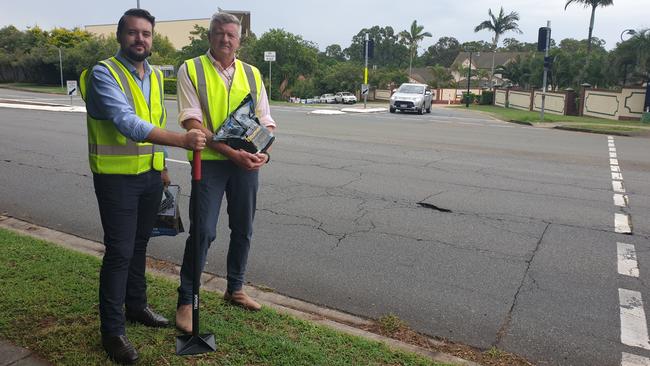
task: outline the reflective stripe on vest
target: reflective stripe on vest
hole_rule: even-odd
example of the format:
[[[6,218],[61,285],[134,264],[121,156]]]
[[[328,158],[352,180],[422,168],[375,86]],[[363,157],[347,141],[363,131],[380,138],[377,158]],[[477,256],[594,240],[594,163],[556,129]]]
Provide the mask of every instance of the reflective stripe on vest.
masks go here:
[[[234,110],[249,93],[253,96],[254,106],[258,103],[260,95],[261,75],[257,69],[239,60],[235,60],[235,72],[232,78],[232,84],[229,90],[206,54],[185,62],[189,76],[197,93],[201,106],[203,118],[203,125],[211,131],[215,132],[225,120],[228,114]],[[224,160],[228,158],[210,149],[205,149],[202,153],[202,160]],[[192,160],[193,154],[189,150],[187,159]]]
[[[131,175],[140,174],[153,169],[161,171],[164,167],[164,150],[162,146],[155,145],[148,143],[138,143],[122,135],[115,127],[112,121],[97,119],[87,114],[89,158],[91,169],[94,173],[105,174],[124,174]],[[152,124],[157,127],[164,128],[166,124],[166,111],[164,107],[164,88],[161,71],[152,68],[150,77],[151,91],[149,107],[140,88],[126,67],[117,58],[113,57],[98,63],[102,66],[107,68],[122,90],[129,104],[140,118]],[[81,76],[82,93],[84,97],[90,87],[92,70],[84,70]]]

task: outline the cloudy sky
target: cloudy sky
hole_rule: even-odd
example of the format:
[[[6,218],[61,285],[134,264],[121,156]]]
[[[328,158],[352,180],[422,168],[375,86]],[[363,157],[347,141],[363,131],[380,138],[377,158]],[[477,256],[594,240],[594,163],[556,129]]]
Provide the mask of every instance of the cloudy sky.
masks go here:
[[[350,44],[352,36],[362,29],[374,26],[392,26],[396,32],[409,28],[414,19],[434,36],[421,43],[422,50],[435,42],[441,36],[453,36],[462,42],[476,40],[491,41],[491,34],[486,31],[474,33],[473,28],[488,17],[488,7],[496,13],[501,5],[507,12],[516,11],[520,16],[519,25],[524,34],[507,33],[505,37],[515,37],[521,41],[536,42],[538,28],[546,25],[546,21],[550,19],[553,39],[575,38],[582,39],[587,38],[590,10],[574,3],[565,12],[564,7],[566,0],[388,0],[361,1],[357,0],[289,0],[267,1],[258,0],[218,1],[196,0],[175,1],[163,0],[140,0],[140,6],[148,10],[159,20],[207,18],[219,7],[226,10],[243,10],[251,12],[252,29],[258,36],[273,28],[282,28],[317,44],[321,50],[331,44],[338,44],[345,48]],[[67,0],[26,0],[18,1],[2,0],[5,4],[0,15],[0,26],[13,25],[20,29],[36,25],[47,30],[57,26],[69,28],[93,24],[115,24],[124,10],[137,6],[137,0],[91,1]],[[594,36],[604,39],[608,49],[614,48],[624,30],[650,28],[650,0],[615,0],[613,6],[597,9]]]

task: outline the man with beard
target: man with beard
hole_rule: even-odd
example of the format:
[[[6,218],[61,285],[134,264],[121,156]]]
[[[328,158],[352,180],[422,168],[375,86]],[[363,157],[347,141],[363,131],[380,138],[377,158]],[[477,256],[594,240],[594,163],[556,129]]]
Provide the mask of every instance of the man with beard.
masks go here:
[[[89,152],[89,160],[104,233],[105,252],[100,273],[99,302],[102,344],[109,357],[117,363],[130,364],[137,361],[138,353],[125,335],[125,319],[154,327],[168,326],[168,320],[153,311],[147,304],[145,270],[147,245],[161,200],[163,185],[170,183],[165,167],[165,152],[161,145],[176,146],[191,150],[202,150],[206,144],[205,134],[196,128],[183,134],[165,130],[166,120],[163,91],[163,77],[160,71],[152,68],[146,60],[151,51],[155,18],[146,10],[132,9],[125,12],[118,24],[117,33],[120,49],[116,55],[83,72],[81,76],[81,91],[86,103]]]

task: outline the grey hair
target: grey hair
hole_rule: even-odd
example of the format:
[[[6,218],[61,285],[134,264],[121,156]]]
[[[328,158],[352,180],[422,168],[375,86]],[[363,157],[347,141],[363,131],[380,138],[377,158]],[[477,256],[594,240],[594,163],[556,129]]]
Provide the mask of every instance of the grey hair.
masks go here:
[[[210,24],[209,29],[209,35],[213,33],[214,28],[220,25],[229,24],[236,24],[239,30],[238,35],[241,39],[241,23],[239,19],[235,16],[231,14],[223,12],[218,12],[213,14]]]

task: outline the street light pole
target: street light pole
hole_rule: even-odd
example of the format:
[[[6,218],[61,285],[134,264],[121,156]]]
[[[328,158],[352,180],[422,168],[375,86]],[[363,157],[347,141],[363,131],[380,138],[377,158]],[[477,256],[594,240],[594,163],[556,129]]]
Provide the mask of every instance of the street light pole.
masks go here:
[[[466,108],[470,107],[469,106],[470,96],[470,83],[471,77],[472,57],[472,51],[469,51],[469,64],[467,81],[467,85],[466,104]]]
[[[137,0],[137,8],[140,9],[140,2],[141,1]]]
[[[627,29],[623,30],[620,36],[621,42],[625,42],[623,38],[623,35],[627,33],[627,34],[632,35],[632,36],[636,34],[636,31],[633,29]]]

